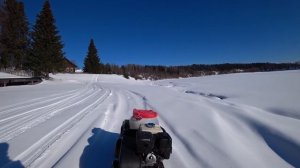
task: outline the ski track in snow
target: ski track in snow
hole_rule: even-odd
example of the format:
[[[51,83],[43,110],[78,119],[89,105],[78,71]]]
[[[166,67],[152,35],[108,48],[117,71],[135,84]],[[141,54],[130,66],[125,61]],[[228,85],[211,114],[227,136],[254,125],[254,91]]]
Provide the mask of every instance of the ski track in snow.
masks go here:
[[[108,97],[110,90],[108,89],[104,89],[96,83],[97,77],[95,76],[91,82],[84,88],[74,92],[73,91],[61,94],[62,96],[57,94],[34,100],[40,100],[39,102],[31,104],[22,103],[16,104],[18,105],[2,108],[6,110],[1,111],[0,130],[0,142],[5,142],[10,140],[22,133],[26,133],[26,131],[45,122],[53,117],[59,113],[63,113],[69,109],[77,106],[81,104],[85,104],[83,109],[79,110],[75,115],[71,116],[65,121],[59,125],[53,130],[45,135],[27,149],[21,153],[16,156],[14,160],[21,160],[23,165],[26,167],[30,167],[30,166],[39,156],[65,133],[69,130],[86,115],[94,108],[99,105],[99,103]],[[3,117],[2,118],[3,114],[10,114],[7,116]],[[27,107],[32,110],[26,111]],[[85,102],[91,103],[86,105]],[[51,97],[56,96],[53,98]]]
[[[23,167],[68,167],[91,168],[110,167],[113,160],[114,146],[119,134],[121,124],[124,119],[128,119],[131,115],[133,108],[153,109],[159,112],[161,124],[173,138],[173,152],[170,159],[164,161],[165,167],[177,168],[241,167],[299,167],[300,145],[299,119],[291,117],[300,114],[275,114],[261,107],[232,101],[229,94],[210,91],[201,92],[198,90],[204,90],[194,81],[188,82],[193,79],[168,81],[146,82],[137,82],[123,79],[122,77],[105,75],[78,75],[63,75],[53,76],[67,83],[52,82],[50,86],[64,87],[68,84],[76,84],[76,89],[71,87],[62,92],[54,92],[49,95],[42,94],[38,97],[30,97],[24,102],[16,102],[8,106],[0,107],[0,145],[8,144],[9,148],[6,154],[9,161],[2,163],[0,157],[0,167],[14,167],[15,162],[19,160]],[[47,87],[47,82],[41,85]]]

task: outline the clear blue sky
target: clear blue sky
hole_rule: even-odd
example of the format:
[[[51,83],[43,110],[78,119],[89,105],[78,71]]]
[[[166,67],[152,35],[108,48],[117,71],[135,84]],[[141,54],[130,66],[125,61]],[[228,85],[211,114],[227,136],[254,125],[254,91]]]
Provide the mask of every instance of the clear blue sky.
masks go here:
[[[94,39],[97,48],[102,62],[122,65],[132,63],[136,64],[169,65],[203,64],[228,63],[273,62],[291,62],[300,60],[300,0],[294,0],[51,0],[51,5],[58,29],[65,45],[64,50],[68,58],[75,61],[81,67],[86,54],[90,38]],[[36,16],[42,8],[44,0],[24,0],[27,15],[31,24],[35,22]]]

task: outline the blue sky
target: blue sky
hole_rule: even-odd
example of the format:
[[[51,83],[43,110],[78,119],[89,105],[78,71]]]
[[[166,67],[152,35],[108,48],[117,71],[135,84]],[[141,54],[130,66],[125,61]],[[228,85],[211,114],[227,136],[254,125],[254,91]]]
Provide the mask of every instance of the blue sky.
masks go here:
[[[65,45],[64,50],[68,58],[75,61],[81,68],[88,49],[89,40],[93,38],[99,53],[100,58],[103,63],[112,63],[120,65],[126,64],[167,65],[204,64],[227,63],[274,62],[291,62],[300,60],[300,0],[294,0],[83,0],[51,0],[50,2],[59,32]],[[44,0],[24,0],[26,13],[32,26],[37,16],[42,7]]]

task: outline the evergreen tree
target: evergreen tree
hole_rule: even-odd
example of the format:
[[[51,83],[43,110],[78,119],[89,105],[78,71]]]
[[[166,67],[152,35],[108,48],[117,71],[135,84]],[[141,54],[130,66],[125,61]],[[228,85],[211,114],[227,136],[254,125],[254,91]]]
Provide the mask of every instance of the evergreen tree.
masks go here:
[[[51,10],[49,0],[46,0],[43,7],[41,12],[38,14],[36,22],[33,28],[32,37],[32,47],[29,60],[28,65],[35,73],[37,75],[43,75],[47,78],[49,77],[49,73],[62,71],[64,67],[63,61],[64,57],[63,49],[63,45],[61,41],[61,36],[57,34],[59,33],[55,24],[55,20]]]
[[[91,39],[89,44],[87,56],[85,58],[84,62],[84,66],[83,71],[87,73],[100,73],[101,71],[100,59],[97,53],[97,50],[94,43],[93,39]]]
[[[2,55],[3,45],[1,41],[2,32],[3,22],[5,17],[3,7],[3,1],[0,1],[0,70],[3,66],[3,62],[2,57],[3,59]]]
[[[22,2],[18,2],[15,0],[5,0],[4,3],[3,8],[0,13],[1,21],[1,32],[0,36],[1,48],[1,62],[5,68],[12,67],[18,69],[22,69],[26,58],[28,54],[29,46],[29,28],[27,18],[24,11],[24,6]]]

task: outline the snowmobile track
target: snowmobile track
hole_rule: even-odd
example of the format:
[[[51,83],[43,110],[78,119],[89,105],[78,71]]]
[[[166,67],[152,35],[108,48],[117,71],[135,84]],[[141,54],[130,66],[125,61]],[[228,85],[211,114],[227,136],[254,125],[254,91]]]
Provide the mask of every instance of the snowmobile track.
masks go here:
[[[58,113],[63,111],[69,108],[71,108],[78,104],[82,103],[89,99],[89,98],[94,96],[103,90],[100,86],[97,91],[93,90],[98,87],[90,87],[93,85],[89,84],[82,89],[78,90],[74,93],[67,95],[71,97],[65,98],[65,96],[61,96],[60,99],[50,104],[44,105],[40,107],[38,106],[28,111],[20,112],[16,115],[8,116],[0,120],[0,142],[7,141],[24,132],[28,129],[33,127],[49,119]],[[42,105],[40,102],[36,105]],[[41,110],[46,108],[46,111]],[[12,110],[10,113],[14,114]],[[20,108],[16,108],[16,112],[17,110]]]
[[[58,99],[58,98],[65,97],[67,95],[69,95],[78,92],[78,90],[73,90],[65,92],[62,93],[54,94],[47,96],[42,97],[33,99],[19,103],[6,106],[0,109],[0,114],[6,113],[12,111],[25,108],[28,107],[34,106],[47,102]]]
[[[109,90],[105,90],[105,92],[97,99],[94,102],[78,112],[77,114],[70,118],[50,132],[38,141],[25,151],[16,157],[15,160],[21,160],[25,167],[30,167],[31,164],[36,160],[54,143],[60,139],[60,137],[73,127],[75,125],[91,111],[98,106],[108,97],[111,91]]]
[[[57,102],[48,106],[47,106],[33,110],[33,111],[37,111],[34,113],[29,115],[24,116],[26,117],[19,116],[11,122],[10,123],[5,125],[5,127],[1,128],[0,133],[0,141],[6,140],[7,141],[16,136],[22,133],[28,129],[33,127],[49,119],[59,112],[61,112],[85,101],[91,97],[97,94],[99,91],[97,91],[88,96],[83,99],[80,98],[82,97],[75,97],[78,98],[73,100],[75,101],[64,100],[66,101]],[[47,112],[43,111],[42,112],[38,111],[38,110],[51,106],[52,107],[48,109],[45,111]],[[64,103],[68,101],[68,104]],[[59,104],[60,106],[56,105]],[[91,92],[86,92],[89,93]]]

